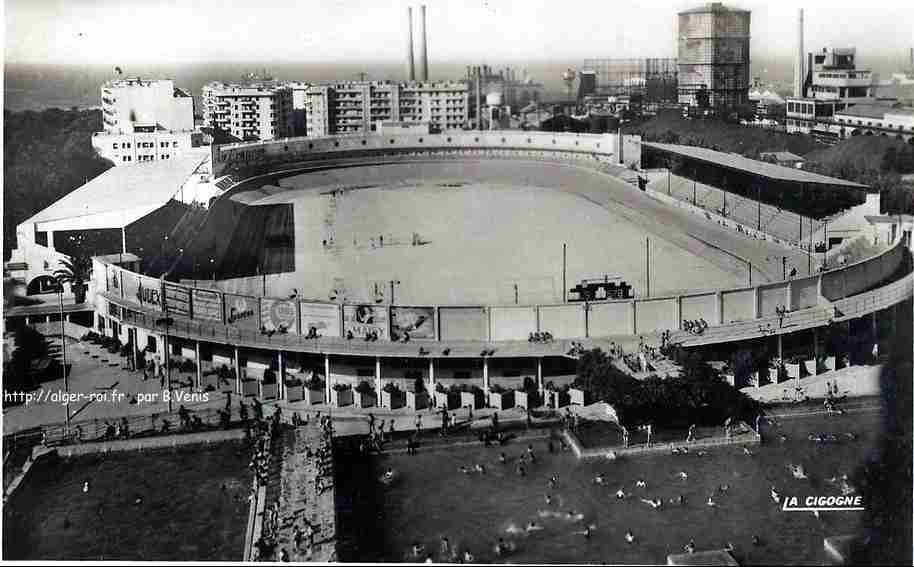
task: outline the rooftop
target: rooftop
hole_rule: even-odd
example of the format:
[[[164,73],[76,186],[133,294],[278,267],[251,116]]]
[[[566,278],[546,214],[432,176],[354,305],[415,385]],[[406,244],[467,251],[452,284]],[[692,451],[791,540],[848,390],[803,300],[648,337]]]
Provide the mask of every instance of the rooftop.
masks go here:
[[[727,6],[719,2],[710,2],[696,7],[679,12],[680,15],[685,14],[705,13],[714,12],[726,12],[745,13],[749,13],[749,10]]]
[[[881,119],[885,117],[885,114],[914,116],[914,109],[898,106],[891,104],[871,104],[866,103],[862,104],[857,104],[840,111],[836,111],[836,115],[861,117]]]
[[[810,172],[746,158],[737,154],[721,152],[704,148],[683,145],[642,142],[642,147],[676,154],[685,157],[773,180],[797,183],[805,183],[838,186],[865,190],[867,186],[841,179],[826,176]]]
[[[113,167],[65,196],[22,223],[27,224],[35,223],[45,225],[38,230],[64,230],[69,229],[122,228],[166,204],[209,155],[209,148],[201,148],[197,151],[191,150],[177,158],[132,165]]]

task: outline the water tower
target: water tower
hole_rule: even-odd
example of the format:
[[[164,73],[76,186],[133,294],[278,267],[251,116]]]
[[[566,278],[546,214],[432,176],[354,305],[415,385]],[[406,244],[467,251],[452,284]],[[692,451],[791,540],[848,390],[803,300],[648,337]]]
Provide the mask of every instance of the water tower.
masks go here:
[[[501,92],[491,92],[486,95],[486,104],[488,108],[489,129],[495,129],[495,124],[501,121],[501,109],[503,102],[503,98]]]

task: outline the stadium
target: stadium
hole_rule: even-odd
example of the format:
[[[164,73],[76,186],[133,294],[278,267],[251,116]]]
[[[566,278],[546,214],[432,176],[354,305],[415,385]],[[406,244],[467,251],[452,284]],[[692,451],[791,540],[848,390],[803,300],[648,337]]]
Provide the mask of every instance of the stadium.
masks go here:
[[[159,367],[166,334],[172,356],[198,361],[197,388],[206,373],[225,365],[236,377],[231,388],[242,394],[293,400],[302,395],[285,387],[285,382],[316,375],[323,383],[322,403],[331,400],[333,384],[370,383],[378,404],[388,381],[408,391],[419,378],[433,391],[436,385],[468,384],[480,389],[485,405],[492,384],[515,388],[528,376],[540,390],[573,377],[575,346],[633,345],[666,332],[686,346],[762,338],[781,354],[799,351],[822,354],[811,330],[891,307],[910,293],[911,277],[904,277],[911,230],[879,217],[869,196],[850,211],[870,214],[869,244],[860,260],[826,266],[813,251],[827,225],[745,196],[731,196],[731,213],[674,193],[669,173],[640,169],[641,140],[625,136],[490,131],[302,138],[215,146],[208,165],[215,190],[197,190],[209,206],[171,214],[171,230],[144,246],[157,254],[139,254],[135,245],[93,260],[94,326],[119,340]],[[853,184],[789,169],[803,186]],[[788,329],[775,324],[781,307],[792,314]],[[264,388],[263,375],[269,368],[283,378]],[[785,168],[764,164],[769,170],[742,174],[772,176]],[[136,227],[161,212],[128,218]],[[590,295],[575,294],[583,281],[592,287]],[[693,321],[706,327],[699,333],[685,330]],[[166,189],[168,206],[175,207],[174,189]],[[713,187],[702,185],[703,199],[711,200]],[[753,213],[744,220],[734,202]],[[864,193],[862,185],[843,188]]]
[[[502,414],[518,421],[525,415],[588,402],[588,393],[573,387],[580,352],[601,347],[617,368],[639,379],[677,375],[677,365],[650,346],[675,343],[726,359],[725,349],[746,344],[786,363],[786,372],[722,375],[744,391],[780,390],[786,381],[862,362],[889,326],[898,321],[897,306],[912,296],[910,220],[878,216],[878,201],[866,188],[822,176],[618,136],[488,131],[303,138],[214,146],[209,154],[176,162],[111,170],[20,225],[18,258],[25,288],[48,296],[41,271],[81,235],[98,245],[85,306],[68,302],[60,318],[79,313],[102,335],[116,340],[127,371],[144,368],[141,388],[154,390],[160,381],[145,382],[147,370],[187,392],[223,392],[269,402],[285,411],[338,412],[341,428],[361,426],[371,410],[402,427],[425,409]],[[320,548],[320,558],[361,557],[362,520],[375,522],[377,512],[339,503],[378,479],[380,462],[391,462],[403,474],[441,483],[417,510],[435,510],[437,498],[456,498],[460,517],[481,513],[495,524],[533,511],[527,488],[499,472],[497,490],[514,493],[510,514],[467,483],[477,482],[456,471],[466,459],[483,460],[486,448],[467,448],[417,460],[400,455],[368,466],[340,467],[338,492],[310,491],[306,499],[340,541]],[[99,419],[76,416],[70,424],[41,424],[41,437],[67,459],[67,487],[96,468],[106,483],[118,477],[118,461],[77,459],[93,446],[131,448],[167,446],[169,435],[156,436],[160,423],[182,419],[170,412],[131,416],[128,429],[151,437],[111,441]],[[318,476],[301,443],[317,447],[318,427],[304,427],[287,434],[266,486],[252,491],[243,557],[272,529],[291,538],[284,528],[269,527],[262,511],[267,501],[296,511],[300,501],[284,497],[286,479]],[[779,190],[762,196],[726,183],[726,190],[665,170],[643,168],[642,151],[674,153]],[[223,489],[225,529],[184,545],[205,557],[239,554],[218,542],[238,539],[244,509]],[[417,518],[394,506],[390,541],[398,550],[451,525]],[[207,448],[187,492],[198,491],[224,462],[243,465],[246,455],[229,446],[226,456]],[[10,309],[6,316],[48,320],[41,329],[83,339],[87,327],[51,321],[50,309],[42,305]],[[543,456],[585,494],[598,463],[580,465],[559,455]],[[20,492],[23,511],[53,485],[34,475]],[[663,546],[684,534],[673,530],[656,548],[630,549],[632,562],[671,552]],[[816,210],[778,206],[799,183]],[[413,482],[385,488],[395,503],[410,501]],[[836,326],[857,339],[841,346],[826,339]],[[149,461],[148,471],[172,466],[182,455]],[[763,494],[752,505],[755,526],[767,511]],[[828,191],[841,191],[841,212],[829,211]],[[621,466],[638,475],[644,463],[634,458]],[[224,474],[225,486],[239,486],[238,471]],[[239,439],[240,430],[198,433]],[[655,516],[636,513],[644,534]],[[216,407],[193,407],[213,423]],[[707,475],[722,483],[730,469],[720,464],[720,472]],[[125,208],[124,185],[138,196]],[[546,455],[544,438],[536,438],[536,450]],[[817,548],[808,541],[790,550]]]

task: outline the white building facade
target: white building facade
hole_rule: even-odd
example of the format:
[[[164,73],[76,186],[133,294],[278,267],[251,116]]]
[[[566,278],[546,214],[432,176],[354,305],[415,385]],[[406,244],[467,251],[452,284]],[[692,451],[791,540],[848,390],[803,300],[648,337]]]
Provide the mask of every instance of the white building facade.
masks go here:
[[[203,119],[205,125],[223,131],[241,140],[270,140],[294,135],[293,88],[279,82],[267,81],[266,82],[245,84],[209,83],[202,88]]]
[[[377,130],[378,122],[429,123],[434,130],[452,130],[467,127],[469,119],[469,91],[467,82],[410,82],[400,83],[373,81],[354,81],[315,85],[308,89],[306,104],[307,136],[318,136],[349,133],[366,133]]]

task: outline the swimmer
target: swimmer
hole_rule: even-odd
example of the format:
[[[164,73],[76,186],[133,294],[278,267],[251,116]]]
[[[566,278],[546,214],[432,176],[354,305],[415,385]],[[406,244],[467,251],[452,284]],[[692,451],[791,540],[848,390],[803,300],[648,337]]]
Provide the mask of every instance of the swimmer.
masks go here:
[[[851,495],[856,493],[856,489],[849,483],[843,479],[841,489],[842,495],[846,496]]]
[[[685,500],[684,496],[680,494],[675,498],[671,498],[669,501],[671,504],[682,505],[684,504]]]
[[[501,452],[499,456],[499,462],[502,464],[506,464],[507,462],[507,458],[504,452]]]
[[[412,552],[414,557],[417,557],[423,554],[424,548],[422,544],[417,542],[412,545]]]
[[[461,466],[459,469],[460,472],[464,474],[469,474],[471,471],[465,466]]]
[[[798,479],[808,479],[808,475],[805,472],[805,468],[801,465],[791,465],[793,476]]]
[[[549,480],[549,484],[550,488],[555,488],[557,485],[558,480],[557,476],[554,472],[553,474]]]
[[[390,481],[388,480],[392,480],[394,476],[394,472],[392,468],[388,468],[384,475],[384,479]]]
[[[139,505],[143,503],[143,498],[139,496],[137,496],[134,501],[134,505]]]
[[[601,485],[605,484],[605,478],[603,474],[604,473],[598,473],[596,477],[593,480],[594,484]]]
[[[707,452],[703,450],[699,450],[697,453],[697,456],[702,457],[707,456],[708,454]]]
[[[552,501],[552,499],[551,495],[547,494],[546,494],[544,498],[546,505],[551,505]]]
[[[90,486],[90,484],[88,480],[85,480],[82,487],[82,492],[84,493],[88,493]]]
[[[626,497],[626,493],[620,488],[620,489],[616,491],[615,495],[617,499],[623,499]]]
[[[725,547],[724,549],[729,552],[732,552],[734,549],[734,547],[732,543],[730,542],[728,542]]]
[[[780,442],[785,442],[788,440],[788,436],[784,434],[781,434],[779,437]]]
[[[584,517],[584,513],[578,513],[574,510],[570,510],[566,513],[565,518],[570,521],[581,521]]]
[[[753,456],[753,454],[749,448],[748,447],[744,447],[743,449],[743,453],[748,456]]]
[[[852,440],[856,440],[857,436],[852,432],[848,432],[844,434],[848,439]]]
[[[636,487],[641,488],[646,488],[647,485],[645,481],[641,479],[639,479],[636,483]]]
[[[759,537],[757,535],[753,535],[752,538],[752,545],[757,546],[761,545],[761,541]]]
[[[443,555],[447,556],[450,551],[450,542],[446,536],[442,536],[440,543],[440,551]]]
[[[812,512],[813,516],[817,519],[821,520],[819,510],[817,509],[813,509]]]
[[[474,557],[469,550],[465,550],[464,553],[463,558],[465,563],[473,563],[474,561]]]
[[[517,469],[517,474],[520,476],[526,476],[526,471],[524,467],[525,466],[519,465]]]
[[[781,499],[780,495],[774,486],[772,486],[770,490],[770,496],[775,503],[780,503],[780,499]]]
[[[662,500],[660,499],[643,499],[642,497],[641,501],[649,505],[654,509],[660,509],[662,506]]]
[[[688,474],[684,471],[680,471],[678,475],[680,479],[685,480],[689,479],[688,478]]]
[[[428,555],[425,560],[425,563],[434,563],[433,559],[431,555]]]
[[[475,466],[475,471],[485,475],[486,472],[486,468],[482,465],[477,463]]]
[[[723,484],[721,485],[720,485],[718,490],[722,493],[724,493],[728,491],[729,489],[729,485],[727,484]]]
[[[506,547],[502,538],[499,538],[498,542],[495,546],[494,551],[496,555],[500,556],[504,554],[507,550]]]
[[[527,525],[525,529],[527,532],[538,531],[543,529],[544,528],[536,523],[537,522],[532,521],[527,524]]]
[[[709,496],[706,502],[707,506],[711,507],[715,507],[717,504],[713,497],[709,495]]]
[[[519,534],[524,532],[525,531],[521,528],[513,524],[510,524],[506,529],[505,531],[510,534]]]
[[[691,553],[690,554],[695,552],[695,547],[694,540],[690,539],[689,543],[685,546],[684,545],[684,549],[687,553]]]
[[[635,537],[630,530],[625,533],[625,538],[627,543],[631,544],[635,541]]]
[[[671,454],[677,455],[681,453],[680,452],[679,448],[675,447],[673,447],[671,451]]]
[[[617,459],[617,455],[615,451],[611,451],[606,454],[606,458],[609,460],[615,460]]]

